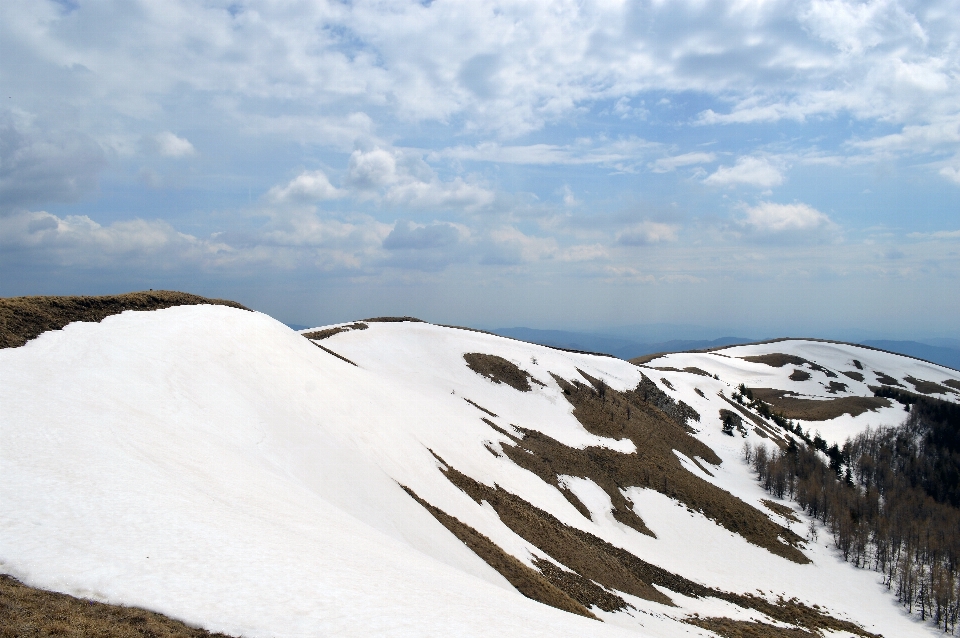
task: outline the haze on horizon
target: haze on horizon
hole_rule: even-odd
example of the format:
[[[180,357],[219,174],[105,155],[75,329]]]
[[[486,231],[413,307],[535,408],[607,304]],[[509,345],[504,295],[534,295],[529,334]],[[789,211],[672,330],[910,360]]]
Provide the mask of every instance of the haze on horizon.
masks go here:
[[[103,294],[154,288],[231,298],[290,323],[317,324],[399,313],[457,325],[585,329],[657,323],[689,324],[743,334],[824,336],[861,331],[875,338],[960,337],[960,2],[813,1],[665,2],[341,2],[7,0],[0,9],[0,295]]]

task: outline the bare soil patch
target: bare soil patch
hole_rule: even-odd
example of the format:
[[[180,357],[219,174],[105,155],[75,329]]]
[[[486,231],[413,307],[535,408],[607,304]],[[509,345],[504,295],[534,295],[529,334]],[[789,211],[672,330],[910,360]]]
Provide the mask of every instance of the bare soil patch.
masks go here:
[[[225,634],[210,632],[144,609],[102,603],[26,586],[10,576],[0,574],[0,638],[86,638],[92,636],[111,638],[226,638]]]
[[[847,392],[847,385],[843,383],[835,381],[830,381],[827,387],[828,394],[829,393],[835,394],[839,392]]]
[[[960,391],[960,381],[952,379],[948,379],[943,381],[943,385],[947,386]]]
[[[323,340],[343,332],[347,332],[353,330],[364,330],[368,328],[367,324],[361,322],[357,322],[352,324],[325,329],[302,334],[302,336],[312,340]]]
[[[542,383],[532,378],[530,374],[524,371],[512,362],[499,356],[480,353],[467,353],[462,356],[470,369],[496,383],[503,383],[522,392],[529,392],[531,388],[529,381],[532,380],[542,386]]]
[[[799,369],[794,369],[793,373],[789,377],[790,380],[795,381],[804,381],[810,379],[811,375],[807,372]]]
[[[858,372],[852,371],[843,371],[840,373],[847,377],[856,381],[863,382],[864,378],[863,374]]]
[[[923,394],[942,394],[953,393],[954,390],[939,384],[921,379],[917,379],[911,376],[907,376],[903,379],[915,387],[916,392]]]
[[[878,397],[862,397],[856,396],[840,397],[833,399],[812,399],[800,398],[794,393],[783,390],[768,388],[751,388],[753,395],[757,398],[769,404],[778,412],[788,419],[814,421],[830,420],[845,414],[856,416],[868,411],[891,406],[889,400]]]
[[[245,310],[250,310],[236,302],[220,299],[211,299],[176,291],[148,291],[106,296],[35,296],[0,298],[0,348],[19,347],[46,331],[62,329],[70,323],[78,321],[99,322],[105,318],[128,310],[141,311],[157,310],[182,305],[199,305],[204,304],[223,305]]]

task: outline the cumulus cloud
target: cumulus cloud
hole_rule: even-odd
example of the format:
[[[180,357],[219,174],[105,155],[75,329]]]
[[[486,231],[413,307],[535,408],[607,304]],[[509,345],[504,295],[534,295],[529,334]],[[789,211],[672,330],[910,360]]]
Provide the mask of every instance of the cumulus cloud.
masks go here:
[[[670,224],[648,221],[644,221],[620,231],[617,235],[617,240],[619,244],[631,246],[647,245],[659,243],[676,241],[680,226]]]
[[[421,225],[406,221],[398,221],[390,233],[383,241],[383,247],[388,250],[423,250],[449,247],[458,243],[461,235],[461,230],[452,224],[441,222],[425,225]]]
[[[539,237],[527,235],[513,226],[505,226],[491,230],[483,247],[483,255],[480,263],[492,265],[514,265],[551,259],[557,256],[559,249],[556,239],[549,237]]]
[[[783,174],[765,158],[748,156],[739,158],[733,167],[721,166],[704,180],[705,184],[716,186],[731,186],[740,184],[765,188],[780,185],[783,181]]]
[[[743,206],[745,216],[741,221],[742,225],[752,230],[763,233],[806,232],[828,228],[835,226],[828,216],[812,207],[803,203],[785,204],[780,204],[769,202],[762,202],[755,206]]]
[[[142,263],[147,260],[156,265],[167,259],[193,263],[204,260],[213,260],[230,255],[234,250],[222,242],[202,239],[177,231],[165,221],[136,219],[116,222],[105,227],[84,215],[59,217],[44,211],[23,211],[0,218],[0,245],[10,250],[31,249],[35,258],[46,261],[52,260],[60,264],[89,266],[116,263],[118,259],[125,263]]]
[[[458,176],[448,181],[441,181],[432,169],[418,155],[405,153],[399,150],[375,149],[368,151],[355,150],[349,158],[346,183],[362,197],[377,197],[388,203],[413,209],[454,207],[466,210],[473,210],[492,203],[495,198],[494,193],[480,184],[469,182]]]
[[[187,139],[182,138],[171,132],[167,131],[156,135],[154,138],[159,154],[166,157],[177,158],[183,157],[195,154],[195,148]]]
[[[320,170],[314,171],[305,171],[283,186],[275,186],[268,191],[266,198],[270,203],[312,203],[325,200],[335,199],[343,196],[347,193],[333,186],[324,172]]]
[[[960,184],[960,168],[956,167],[947,166],[940,169],[939,174],[951,181],[955,183]]]

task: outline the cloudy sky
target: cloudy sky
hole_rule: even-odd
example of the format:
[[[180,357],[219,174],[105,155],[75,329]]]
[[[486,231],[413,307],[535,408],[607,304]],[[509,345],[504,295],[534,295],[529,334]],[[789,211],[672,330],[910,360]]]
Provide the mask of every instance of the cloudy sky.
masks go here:
[[[747,333],[824,335],[861,330],[884,337],[960,336],[960,2],[737,1],[366,1],[3,0],[0,17],[0,295],[110,293],[149,288],[172,288],[235,299],[291,323],[316,324],[387,314],[409,314],[448,324],[580,329],[660,322],[697,324]]]

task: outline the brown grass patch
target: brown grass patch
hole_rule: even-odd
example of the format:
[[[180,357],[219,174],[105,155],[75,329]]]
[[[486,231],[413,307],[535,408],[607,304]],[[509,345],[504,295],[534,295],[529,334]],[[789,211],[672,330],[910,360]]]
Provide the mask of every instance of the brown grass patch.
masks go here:
[[[532,380],[541,385],[542,383],[532,378],[530,374],[522,370],[515,364],[508,360],[498,356],[480,353],[467,353],[462,356],[470,369],[496,383],[503,383],[522,392],[527,392],[531,390],[529,381]]]
[[[378,323],[380,322],[387,323],[412,322],[417,323],[426,323],[422,320],[414,317],[405,316],[399,317],[387,316],[385,317],[378,317],[363,319],[362,322],[369,323]]]
[[[761,501],[764,505],[766,507],[772,511],[796,523],[800,523],[800,520],[793,509],[787,506],[768,499],[762,499]]]
[[[319,348],[325,352],[353,366],[358,367],[356,363],[349,359],[339,354],[320,344],[315,341],[309,341]]]
[[[952,379],[948,379],[942,382],[943,386],[944,385],[960,391],[960,381]]]
[[[813,370],[824,373],[828,377],[834,377],[838,376],[833,372],[813,362],[798,356],[781,353],[769,353],[769,354],[741,357],[745,361],[764,364],[773,367],[782,367],[785,365],[806,365]]]
[[[683,419],[672,419],[662,410],[651,404],[657,398],[644,394],[642,382],[634,391],[620,392],[607,388],[594,378],[591,385],[575,381],[571,383],[554,376],[564,395],[574,407],[574,415],[590,434],[615,439],[630,438],[637,450],[629,454],[603,447],[571,448],[540,432],[516,427],[519,437],[500,430],[509,440],[501,445],[504,454],[518,465],[530,471],[562,492],[569,502],[586,515],[587,510],[561,482],[560,475],[576,476],[590,479],[605,491],[611,500],[613,518],[643,534],[654,535],[623,494],[622,489],[632,486],[654,489],[698,512],[725,528],[777,555],[799,563],[810,562],[796,546],[802,539],[791,531],[774,523],[764,514],[734,496],[687,470],[677,457],[675,451],[685,456],[709,475],[700,459],[718,466],[721,460],[709,447],[691,435]]]
[[[782,413],[785,418],[798,420],[819,421],[834,419],[844,414],[849,414],[854,417],[868,411],[891,406],[889,400],[878,397],[861,397],[857,396],[841,397],[833,399],[812,399],[800,398],[794,393],[783,390],[768,388],[751,388],[753,395],[757,398],[771,405],[775,411]]]
[[[498,419],[498,415],[486,409],[469,399],[465,398],[463,399],[469,404],[490,416]]]
[[[807,372],[799,369],[794,369],[793,373],[789,377],[790,380],[795,381],[804,381],[810,379],[811,375]]]
[[[650,585],[655,585],[692,598],[713,597],[736,605],[742,608],[756,610],[775,620],[811,629],[833,629],[849,631],[869,638],[873,636],[853,623],[834,618],[820,609],[810,607],[794,599],[772,602],[752,594],[738,594],[704,586],[652,564],[585,531],[569,526],[523,499],[495,485],[490,487],[463,474],[437,457],[441,464],[444,475],[478,504],[488,503],[506,526],[569,570],[558,575],[555,568],[544,568],[542,561],[537,563],[555,586],[582,604],[616,606],[616,598],[606,598],[618,591],[673,606],[672,600]],[[589,580],[601,588],[590,585]]]
[[[355,322],[355,323],[347,325],[324,329],[307,333],[302,333],[302,336],[312,340],[321,340],[326,339],[340,333],[355,330],[364,330],[368,328],[367,324],[360,322]]]
[[[758,415],[751,412],[745,407],[733,401],[721,393],[718,395],[725,400],[728,404],[753,422],[756,427],[755,432],[763,438],[769,438],[782,449],[786,449],[789,444],[787,440],[782,436],[776,427],[771,425],[766,422]]]
[[[409,488],[402,486],[404,490],[477,555],[497,571],[521,593],[527,597],[547,605],[566,611],[591,618],[597,619],[585,606],[556,586],[549,579],[505,552],[486,536],[422,499]]]
[[[847,385],[843,383],[835,381],[830,381],[826,391],[829,393],[835,394],[839,392],[847,392]]]
[[[0,574],[0,638],[39,638],[43,637],[84,638],[91,636],[110,638],[188,638],[219,637],[226,638],[225,634],[210,632],[144,609],[102,603],[26,586],[10,576]]]
[[[853,371],[843,371],[840,373],[849,378],[859,382],[864,382],[864,375],[861,373]]]
[[[905,387],[898,380],[880,371],[874,371],[874,373],[881,384],[886,385]]]
[[[945,394],[954,392],[954,390],[939,384],[921,379],[917,379],[911,376],[907,376],[903,379],[915,387],[916,392],[923,394]]]
[[[107,296],[35,296],[0,298],[0,348],[19,347],[46,331],[62,329],[70,323],[78,321],[99,322],[105,318],[128,310],[141,311],[157,310],[175,306],[208,304],[228,306],[245,310],[250,310],[232,300],[210,299],[191,294],[173,291],[147,291]]]
[[[822,638],[822,634],[795,627],[789,628],[783,628],[760,622],[736,620],[725,617],[717,617],[705,618],[693,617],[685,620],[684,622],[713,632],[724,638]]]

